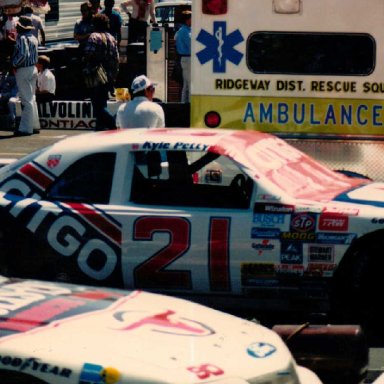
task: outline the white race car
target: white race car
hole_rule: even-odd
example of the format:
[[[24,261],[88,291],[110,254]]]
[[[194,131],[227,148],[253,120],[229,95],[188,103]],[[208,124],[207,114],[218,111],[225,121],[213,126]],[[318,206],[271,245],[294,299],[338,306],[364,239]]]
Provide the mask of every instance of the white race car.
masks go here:
[[[277,334],[253,322],[246,321],[184,300],[138,291],[126,292],[108,289],[28,280],[7,279],[0,277],[0,375],[2,383],[45,384],[129,384],[205,383],[228,384],[266,383],[275,384],[322,384],[317,376],[307,369],[297,366],[290,352]]]
[[[253,131],[176,129],[124,130],[85,134],[66,139],[0,169],[0,268],[6,275],[133,289],[139,288],[191,298],[221,309],[278,305],[293,309],[300,305],[308,311],[328,309],[331,302],[335,320],[368,323],[370,329],[382,329],[383,314],[376,302],[384,269],[384,184],[350,177],[331,171],[275,136]]]

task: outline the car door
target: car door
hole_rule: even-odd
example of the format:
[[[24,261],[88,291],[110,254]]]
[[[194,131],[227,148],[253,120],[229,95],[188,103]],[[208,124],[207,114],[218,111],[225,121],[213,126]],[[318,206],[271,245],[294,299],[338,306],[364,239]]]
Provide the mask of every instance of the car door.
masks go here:
[[[241,291],[241,262],[256,254],[252,246],[251,232],[253,216],[253,209],[251,202],[254,182],[231,160],[204,152],[168,151],[138,151],[131,154],[132,169],[126,176],[132,175],[132,181],[128,188],[127,208],[119,220],[122,225],[122,275],[125,286],[129,288],[140,288],[168,292],[205,293],[225,292],[232,295]]]

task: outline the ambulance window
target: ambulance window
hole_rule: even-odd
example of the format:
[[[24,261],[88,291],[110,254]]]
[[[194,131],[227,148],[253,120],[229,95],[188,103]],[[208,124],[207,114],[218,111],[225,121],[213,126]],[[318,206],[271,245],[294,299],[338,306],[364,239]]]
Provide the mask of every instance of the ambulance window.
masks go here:
[[[50,10],[45,16],[45,22],[55,22],[59,20],[59,1],[57,0],[50,0],[49,2]]]
[[[115,153],[98,153],[86,156],[78,160],[65,170],[60,177],[56,180],[47,193],[47,200],[64,201],[73,201],[85,203],[102,204],[108,204],[110,197],[115,161]]]
[[[366,76],[374,71],[376,56],[376,45],[373,37],[367,34],[348,33],[272,32],[256,32],[250,35],[247,44],[247,66],[253,73],[278,74],[290,74],[313,75]]]
[[[245,209],[249,208],[251,195],[253,187],[253,182],[230,158],[209,152],[167,151],[162,152],[156,151],[140,151],[135,153],[135,163],[130,200],[136,204],[155,205],[177,206],[226,208]]]

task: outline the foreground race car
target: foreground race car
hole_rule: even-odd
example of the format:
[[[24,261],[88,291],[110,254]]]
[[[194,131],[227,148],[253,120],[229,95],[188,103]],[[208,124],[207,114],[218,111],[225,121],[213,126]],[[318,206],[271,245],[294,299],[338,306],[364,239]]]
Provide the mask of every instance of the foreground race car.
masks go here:
[[[138,291],[124,292],[115,290],[29,280],[7,279],[0,276],[0,375],[2,383],[47,384],[72,384],[175,383],[184,384],[191,383],[244,384],[250,383],[293,384],[322,384],[317,376],[306,368],[297,366],[289,350],[277,334],[253,322],[246,321],[184,300]]]
[[[376,297],[381,288],[381,276],[384,269],[384,184],[347,176],[331,171],[278,138],[268,134],[252,131],[180,129],[137,129],[85,134],[66,139],[0,169],[0,267],[3,274],[131,289],[140,288],[190,298],[220,309],[243,308],[253,309],[264,305],[290,308],[302,307],[308,311],[331,310],[333,321],[368,324],[370,329],[381,328],[384,318]]]

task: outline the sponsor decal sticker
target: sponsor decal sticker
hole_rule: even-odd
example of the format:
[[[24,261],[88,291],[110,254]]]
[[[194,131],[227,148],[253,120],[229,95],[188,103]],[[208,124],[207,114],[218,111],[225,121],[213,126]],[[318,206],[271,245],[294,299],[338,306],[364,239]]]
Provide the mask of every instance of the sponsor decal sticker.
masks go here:
[[[334,246],[330,245],[309,245],[308,248],[308,257],[310,262],[328,262],[330,263],[334,261]]]
[[[303,247],[302,243],[296,242],[282,242],[281,247],[281,255],[280,259],[282,264],[302,264],[303,262]]]
[[[304,266],[301,264],[281,264],[276,266],[276,273],[279,274],[287,274],[294,275],[303,276],[304,272]]]
[[[203,364],[199,366],[191,366],[186,368],[188,371],[196,375],[198,379],[203,380],[210,378],[212,376],[219,376],[224,374],[224,370],[212,364]]]
[[[103,383],[113,384],[117,383],[120,379],[120,372],[116,369],[112,367],[108,367],[104,368],[103,366],[89,363],[84,363],[83,367],[81,372],[79,384],[99,384],[97,383],[105,384]]]
[[[62,155],[50,155],[47,160],[47,164],[48,168],[52,169],[53,168],[57,167],[60,163]]]
[[[349,226],[349,218],[347,215],[336,213],[324,213],[320,215],[319,222],[319,230],[330,231],[347,231]]]
[[[308,242],[312,242],[314,241],[316,237],[315,233],[309,232],[310,233],[302,232],[282,232],[281,235],[281,240],[290,240]]]
[[[286,218],[286,215],[282,214],[273,214],[255,213],[253,216],[253,223],[259,225],[263,227],[278,227],[282,226],[285,222]]]
[[[258,239],[262,238],[263,239],[279,239],[280,237],[280,230],[276,228],[252,228],[251,233],[251,238]]]
[[[269,251],[274,249],[275,247],[275,245],[270,243],[270,241],[269,239],[265,239],[258,243],[255,243],[257,242],[252,243],[252,248],[258,251],[259,256],[260,255],[264,252],[262,251]]]
[[[310,232],[314,230],[316,224],[316,220],[315,216],[308,213],[300,213],[293,215],[291,219],[291,229],[292,231],[303,232]]]
[[[140,148],[142,150],[154,151],[163,150],[176,150],[199,151],[205,151],[207,150],[209,146],[205,144],[199,143],[190,143],[178,142],[174,143],[164,142],[152,142],[146,141],[148,142],[143,143]]]
[[[274,354],[277,350],[275,346],[271,344],[263,342],[256,342],[254,343],[253,343],[247,347],[247,352],[249,356],[256,358],[265,358],[270,356]]]
[[[309,263],[306,271],[306,275],[313,276],[331,277],[333,273],[333,272],[336,268],[336,264],[334,263]]]
[[[286,214],[293,213],[294,211],[294,206],[292,205],[281,204],[275,203],[256,203],[254,206],[254,212],[261,213],[279,213]]]
[[[355,239],[357,235],[355,234],[350,233],[346,234],[330,233],[318,233],[316,236],[316,243],[327,244],[346,245],[351,244],[354,239]]]

